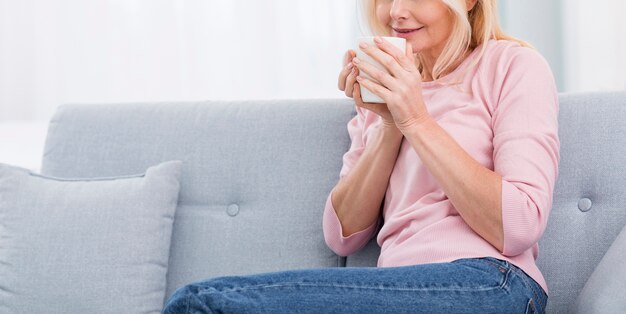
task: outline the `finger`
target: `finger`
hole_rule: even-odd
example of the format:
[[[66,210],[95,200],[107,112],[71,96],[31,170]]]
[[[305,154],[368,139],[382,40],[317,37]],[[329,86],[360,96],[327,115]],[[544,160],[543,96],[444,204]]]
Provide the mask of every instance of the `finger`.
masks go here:
[[[413,51],[412,44],[407,42],[406,45],[406,54],[407,58],[408,58],[412,61],[413,65],[415,64],[413,60],[414,60],[415,57]]]
[[[355,83],[353,86],[354,92],[354,97],[355,102],[358,107],[373,111],[377,111],[376,110],[380,104],[374,103],[367,103],[363,102],[362,97],[360,91],[360,87],[359,83]]]
[[[372,105],[377,105],[379,104],[374,104],[370,102],[363,102],[363,99],[361,95],[361,85],[358,83],[354,83],[353,87],[354,89],[354,100],[357,106],[365,109],[370,110],[372,109]]]
[[[391,94],[391,91],[383,86],[374,82],[371,80],[364,77],[360,75],[361,76],[357,76],[357,82],[365,88],[381,98],[387,103],[389,103],[389,101],[387,101]]]
[[[395,78],[385,71],[383,71],[372,64],[354,57],[353,62],[358,70],[362,73],[369,75],[374,82],[382,85],[391,90],[395,90],[397,86],[398,82]]]
[[[399,77],[407,72],[414,72],[416,69],[414,58],[407,56],[406,51],[403,51],[381,37],[374,37],[375,46],[382,52],[378,53],[380,60],[376,60],[384,65],[394,77]],[[376,53],[374,49],[370,49],[375,53]]]
[[[416,69],[413,55],[412,46],[409,42],[406,42],[405,51],[403,51],[389,42],[383,38],[379,37],[375,37],[374,41],[381,50],[387,53],[393,57],[399,64],[404,70],[410,71]]]
[[[354,93],[353,94],[353,99],[354,99],[357,106],[359,107],[363,107],[364,105],[360,91],[360,86],[358,83],[354,83],[353,86]]]
[[[415,72],[419,72],[419,70],[417,67],[417,65],[416,56],[413,50],[412,44],[407,42],[406,47],[406,56],[411,64],[412,69],[415,69]]]
[[[377,62],[392,75],[395,77],[399,76],[401,72],[405,71],[395,58],[387,52],[382,50],[377,43],[373,44],[363,42],[359,44],[359,49],[361,49],[364,53],[368,55]],[[405,52],[402,52],[403,57]],[[398,48],[392,47],[396,49]]]
[[[344,91],[346,87],[346,80],[347,78],[354,68],[352,63],[351,62],[349,63],[343,67],[339,75],[338,82],[338,89]]]
[[[353,97],[353,91],[354,85],[356,81],[356,77],[358,74],[359,73],[357,69],[355,68],[353,68],[353,70],[348,76],[346,80],[346,84],[345,95],[349,97]]]
[[[344,66],[351,62],[352,59],[356,53],[353,50],[349,49],[349,51],[348,49],[344,55],[343,64]]]
[[[344,55],[343,66],[338,79],[338,89],[342,91],[344,91],[346,87],[345,82],[346,84],[346,78],[349,74],[352,69],[353,65],[351,61],[354,56],[356,56],[356,52],[352,51],[354,50],[348,49]]]
[[[355,68],[354,68],[352,72],[348,78],[348,80],[346,88],[346,96],[351,97],[355,96],[354,95],[354,83],[356,83],[356,78],[359,74],[359,69]],[[348,88],[350,89],[348,92]]]

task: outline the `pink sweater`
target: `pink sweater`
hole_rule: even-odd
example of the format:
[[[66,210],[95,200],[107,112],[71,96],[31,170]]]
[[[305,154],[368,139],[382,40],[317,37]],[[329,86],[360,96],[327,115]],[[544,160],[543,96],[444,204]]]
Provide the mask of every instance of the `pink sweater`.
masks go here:
[[[545,229],[552,202],[552,194],[557,175],[559,156],[558,117],[558,100],[554,79],[548,64],[538,52],[509,41],[491,40],[481,60],[475,67],[469,67],[480,48],[476,49],[455,71],[436,81],[423,83],[423,96],[430,115],[479,163],[502,176],[502,215],[504,231],[504,248],[501,252],[472,230],[459,214],[409,143],[404,139],[390,179],[383,206],[384,223],[378,234],[377,240],[381,248],[378,267],[388,267],[453,261],[457,259],[489,256],[509,261],[523,270],[534,279],[547,291],[547,285],[535,262],[538,251],[537,243]],[[347,256],[362,248],[377,232],[377,223],[348,237],[342,237],[342,229],[329,195],[323,217],[324,235],[328,246],[339,255]],[[357,107],[357,115],[347,124],[352,143],[350,149],[344,156],[340,177],[345,176],[360,157],[371,133],[380,125],[381,119],[374,113]],[[459,85],[444,85],[440,83],[454,78],[463,82]]]

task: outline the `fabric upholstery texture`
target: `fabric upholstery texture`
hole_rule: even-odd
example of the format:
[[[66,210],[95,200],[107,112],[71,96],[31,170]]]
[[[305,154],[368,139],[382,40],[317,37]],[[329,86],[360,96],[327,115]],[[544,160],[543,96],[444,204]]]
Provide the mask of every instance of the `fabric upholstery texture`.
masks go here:
[[[336,257],[324,244],[321,219],[326,198],[337,181],[342,157],[350,145],[346,124],[355,114],[352,100],[300,100],[179,102],[139,104],[68,105],[60,107],[50,125],[42,167],[42,173],[60,176],[110,176],[141,171],[159,160],[183,160],[184,173],[172,239],[172,250],[168,275],[168,295],[184,284],[210,277],[302,268],[349,266],[375,266],[379,249],[374,240],[362,251],[345,259]],[[549,290],[548,313],[569,312],[583,286],[626,223],[626,122],[626,92],[560,94],[559,132],[561,141],[561,159],[553,206],[547,229],[539,245],[538,265],[547,280]]]
[[[626,297],[624,293],[626,290],[626,268],[624,266],[626,259],[626,227],[624,227],[618,236],[591,275],[587,281],[572,308],[572,313],[626,313]]]
[[[41,172],[51,175],[76,176],[109,176],[138,171],[158,160],[182,160],[185,176],[181,184],[180,198],[175,220],[168,280],[168,295],[187,283],[216,276],[294,269],[338,266],[339,259],[324,244],[321,218],[326,197],[338,179],[342,156],[349,142],[346,123],[354,113],[354,107],[344,100],[275,101],[202,102],[102,105],[69,105],[60,107],[50,125]]]
[[[0,164],[0,313],[159,313],[165,297],[165,284],[172,227],[180,187],[181,161],[169,161],[149,168],[143,174],[85,179],[63,179],[40,175],[21,168]]]
[[[544,236],[540,241],[537,262],[548,282],[550,298],[548,305],[548,312],[569,312],[583,286],[610,246],[626,223],[626,131],[626,92],[606,93],[570,94],[563,94],[560,98],[559,134],[561,141],[561,159],[559,167],[559,177],[555,186],[553,207]]]

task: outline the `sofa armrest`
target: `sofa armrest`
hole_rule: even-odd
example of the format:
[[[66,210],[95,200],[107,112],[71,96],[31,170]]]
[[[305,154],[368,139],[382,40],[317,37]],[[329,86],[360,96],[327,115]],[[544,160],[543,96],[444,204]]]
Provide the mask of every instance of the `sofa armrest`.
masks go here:
[[[623,293],[626,291],[626,267],[623,266],[626,259],[626,225],[621,231],[591,275],[577,298],[573,312],[578,313],[626,313],[626,298]]]

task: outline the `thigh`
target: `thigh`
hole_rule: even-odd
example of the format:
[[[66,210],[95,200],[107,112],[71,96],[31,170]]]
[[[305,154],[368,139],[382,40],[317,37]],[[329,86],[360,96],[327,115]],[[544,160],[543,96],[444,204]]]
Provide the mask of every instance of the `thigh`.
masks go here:
[[[249,276],[223,277],[192,284],[177,291],[167,303],[164,313],[377,313],[428,313],[445,311],[451,313],[524,313],[529,300],[523,295],[510,290],[514,287],[510,282],[513,278],[510,268],[480,259],[468,259],[453,262],[389,268],[330,268],[269,273]]]

